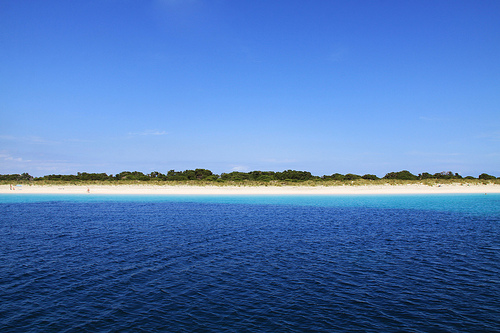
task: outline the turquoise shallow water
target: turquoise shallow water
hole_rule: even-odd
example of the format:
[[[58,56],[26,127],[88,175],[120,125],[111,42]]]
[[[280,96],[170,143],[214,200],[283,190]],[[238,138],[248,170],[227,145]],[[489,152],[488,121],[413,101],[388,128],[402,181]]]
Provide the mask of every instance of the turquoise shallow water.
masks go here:
[[[7,194],[0,194],[0,203],[21,203],[57,201],[68,202],[187,202],[210,203],[282,205],[292,205],[326,207],[360,207],[383,208],[414,209],[470,213],[477,214],[500,215],[500,194],[454,194],[444,195],[440,194],[428,195],[420,194],[416,195],[315,195],[311,196],[303,195],[242,195],[224,196],[202,195],[92,195],[81,195],[21,194],[17,195]]]
[[[444,332],[500,332],[500,195],[298,196],[203,196],[0,195],[0,328],[2,332],[147,332],[156,331],[179,332]]]

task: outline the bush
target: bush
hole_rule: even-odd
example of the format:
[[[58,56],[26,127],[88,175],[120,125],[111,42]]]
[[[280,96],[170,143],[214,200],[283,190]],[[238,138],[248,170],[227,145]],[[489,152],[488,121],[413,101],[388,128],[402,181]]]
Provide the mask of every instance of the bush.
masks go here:
[[[425,179],[431,179],[435,177],[431,174],[427,172],[425,172],[420,174],[419,173],[418,178],[422,180]]]
[[[492,180],[496,179],[496,177],[485,173],[482,173],[478,178],[482,180]]]
[[[324,175],[322,178],[322,179],[327,180],[332,180],[341,181],[345,180],[345,176],[339,173],[335,173],[330,176]]]
[[[0,181],[18,181],[25,180],[30,181],[34,179],[32,176],[27,173],[22,173],[24,174],[14,174],[0,175]]]
[[[344,176],[345,181],[346,180],[357,180],[362,178],[361,176],[354,174],[349,173]]]
[[[390,179],[407,180],[418,180],[418,177],[415,175],[406,170],[402,170],[404,171],[395,172],[391,172],[387,174],[382,178],[386,179]]]

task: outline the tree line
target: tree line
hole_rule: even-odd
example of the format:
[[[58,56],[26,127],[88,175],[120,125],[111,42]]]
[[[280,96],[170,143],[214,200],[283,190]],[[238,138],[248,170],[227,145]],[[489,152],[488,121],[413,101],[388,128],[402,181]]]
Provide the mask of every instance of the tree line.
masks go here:
[[[47,175],[40,177],[34,177],[26,173],[0,175],[0,181],[63,181],[67,182],[86,181],[116,181],[120,180],[137,181],[195,181],[199,180],[206,181],[216,181],[220,182],[231,181],[237,182],[244,181],[256,181],[260,182],[281,181],[296,181],[319,180],[341,181],[370,180],[400,180],[449,179],[470,179],[489,180],[500,179],[494,176],[484,173],[480,174],[477,178],[470,176],[463,177],[457,173],[449,171],[432,174],[426,172],[416,175],[406,170],[395,172],[389,172],[384,177],[380,178],[372,174],[359,175],[350,173],[345,174],[335,173],[331,175],[315,176],[306,171],[286,170],[281,172],[267,171],[256,171],[246,172],[234,171],[230,173],[215,174],[211,171],[206,169],[196,169],[192,170],[179,171],[171,170],[165,174],[155,171],[147,174],[137,171],[124,171],[118,174],[94,173],[79,172],[75,175],[65,175],[57,174]]]

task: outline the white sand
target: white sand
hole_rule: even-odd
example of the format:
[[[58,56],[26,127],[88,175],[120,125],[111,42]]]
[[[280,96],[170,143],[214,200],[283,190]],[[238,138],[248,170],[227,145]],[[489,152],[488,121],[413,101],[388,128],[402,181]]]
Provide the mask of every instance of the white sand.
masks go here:
[[[500,193],[500,185],[494,184],[481,185],[463,184],[445,184],[432,186],[416,184],[409,185],[391,185],[343,186],[204,186],[170,185],[163,186],[157,185],[101,185],[81,186],[77,185],[63,186],[52,185],[48,186],[34,185],[15,186],[13,191],[9,185],[0,185],[0,193],[7,194],[141,194],[164,195],[331,195],[372,194],[429,194],[476,193]]]

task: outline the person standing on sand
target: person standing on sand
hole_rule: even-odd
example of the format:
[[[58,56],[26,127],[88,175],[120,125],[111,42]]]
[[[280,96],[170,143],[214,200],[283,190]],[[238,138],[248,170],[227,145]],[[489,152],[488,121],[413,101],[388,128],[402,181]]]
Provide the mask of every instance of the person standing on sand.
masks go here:
[[[88,187],[87,189],[87,193],[90,193],[90,189]]]

